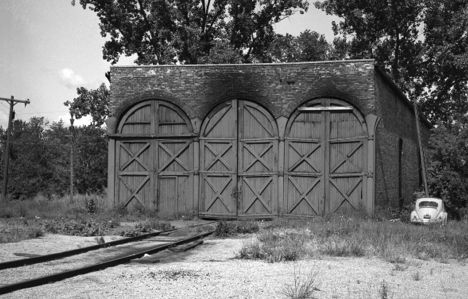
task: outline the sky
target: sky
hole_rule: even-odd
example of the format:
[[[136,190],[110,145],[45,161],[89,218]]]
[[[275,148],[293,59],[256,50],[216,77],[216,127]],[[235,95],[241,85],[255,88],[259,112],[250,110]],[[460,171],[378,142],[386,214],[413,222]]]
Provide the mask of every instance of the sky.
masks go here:
[[[68,126],[70,117],[63,103],[76,97],[76,88],[82,86],[93,89],[108,81],[103,74],[108,71],[111,64],[102,58],[102,47],[106,39],[101,37],[96,14],[79,6],[71,6],[71,0],[0,0],[0,71],[0,98],[14,97],[21,100],[30,99],[30,105],[17,104],[15,107],[16,119],[27,120],[34,116],[43,116],[50,122],[62,120]],[[275,29],[277,33],[297,35],[307,29],[313,30],[325,35],[328,41],[334,40],[330,22],[338,18],[329,16],[313,7],[313,0],[308,12],[302,15],[296,14],[276,25]],[[9,105],[0,100],[0,126],[7,127]],[[117,65],[132,65],[132,58],[122,57]],[[85,124],[87,120],[77,120],[74,125]]]

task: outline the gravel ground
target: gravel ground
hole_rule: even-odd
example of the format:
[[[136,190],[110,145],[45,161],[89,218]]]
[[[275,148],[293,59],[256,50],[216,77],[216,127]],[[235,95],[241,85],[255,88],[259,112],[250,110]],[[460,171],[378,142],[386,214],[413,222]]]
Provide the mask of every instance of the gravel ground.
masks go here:
[[[399,266],[374,258],[328,258],[304,260],[299,262],[269,263],[261,261],[250,261],[234,259],[243,242],[249,242],[249,236],[243,238],[223,239],[208,239],[200,246],[186,252],[174,253],[167,251],[135,261],[131,263],[76,277],[52,284],[19,291],[5,295],[5,298],[176,298],[287,298],[283,293],[287,286],[293,284],[295,275],[300,281],[309,276],[314,276],[317,290],[313,293],[316,298],[381,298],[382,284],[386,285],[389,298],[468,298],[468,265],[458,261],[443,263],[433,261],[411,260]],[[58,249],[64,250],[97,244],[93,237],[75,237],[55,235],[47,235],[43,238],[22,241],[17,243],[0,244],[0,261],[18,258],[14,253],[46,254]],[[89,254],[81,255],[66,263],[57,261],[48,263],[47,268],[41,265],[31,266],[24,270],[0,270],[0,283],[3,284],[63,270],[71,267],[82,266],[93,260]],[[108,241],[117,237],[104,237]]]

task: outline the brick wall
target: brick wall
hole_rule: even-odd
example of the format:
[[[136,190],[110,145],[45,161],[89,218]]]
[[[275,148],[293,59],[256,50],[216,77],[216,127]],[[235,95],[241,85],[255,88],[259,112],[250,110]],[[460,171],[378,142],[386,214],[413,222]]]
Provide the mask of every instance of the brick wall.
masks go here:
[[[381,118],[376,133],[376,206],[383,209],[390,207],[397,208],[401,205],[407,204],[411,202],[414,192],[420,189],[421,179],[420,175],[419,152],[414,112],[412,105],[402,98],[401,94],[390,84],[386,78],[377,72],[375,79],[376,103],[377,113]],[[423,137],[423,143],[428,137],[429,131],[427,123],[420,121],[420,126]],[[400,198],[399,171],[399,159],[400,151],[399,146],[400,138],[402,143],[401,166],[401,192],[402,198]]]
[[[319,97],[333,97],[349,101],[358,108],[364,114],[375,112],[373,82],[374,60],[361,60],[358,61],[275,64],[213,65],[156,66],[136,67],[111,67],[111,106],[112,116],[108,124],[109,132],[113,133],[118,116],[127,108],[136,102],[146,99],[154,98],[168,100],[177,104],[186,112],[191,119],[203,119],[209,111],[218,104],[228,100],[237,99],[244,99],[254,101],[264,106],[277,118],[281,116],[288,117],[298,105],[308,100]]]

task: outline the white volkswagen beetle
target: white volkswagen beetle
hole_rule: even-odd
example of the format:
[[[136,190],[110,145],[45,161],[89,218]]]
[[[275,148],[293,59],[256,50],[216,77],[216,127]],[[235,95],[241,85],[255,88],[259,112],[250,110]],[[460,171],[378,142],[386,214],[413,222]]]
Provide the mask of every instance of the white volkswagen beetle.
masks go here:
[[[420,223],[425,224],[434,223],[447,224],[447,213],[445,210],[444,204],[442,200],[438,198],[420,198],[416,200],[415,206],[415,210],[413,210],[411,214],[410,219],[412,223]]]

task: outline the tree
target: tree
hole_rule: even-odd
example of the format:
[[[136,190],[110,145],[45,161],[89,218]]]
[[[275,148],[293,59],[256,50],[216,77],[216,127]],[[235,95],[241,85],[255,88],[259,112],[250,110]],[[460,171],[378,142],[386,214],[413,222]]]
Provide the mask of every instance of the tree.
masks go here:
[[[333,55],[333,48],[328,43],[323,35],[314,31],[306,30],[301,32],[299,36],[295,37],[289,34],[283,35],[277,34],[268,49],[269,61],[272,62],[293,62],[308,61],[329,60]]]
[[[210,50],[221,44],[228,44],[236,51],[242,55],[243,63],[255,60],[263,61],[265,51],[274,37],[273,24],[289,16],[297,11],[304,12],[308,7],[308,0],[288,0],[276,1],[254,0],[95,0],[79,0],[80,4],[84,9],[88,8],[96,13],[100,21],[101,36],[108,38],[103,48],[103,55],[106,60],[116,63],[121,55],[137,55],[136,64],[165,64],[178,62],[192,64],[211,60],[202,58],[210,55]]]
[[[8,193],[15,199],[26,199],[34,196],[40,191],[47,191],[49,180],[53,175],[49,166],[51,162],[48,158],[46,145],[44,141],[44,129],[47,123],[43,117],[34,117],[28,122],[20,120],[14,120],[12,128],[10,155],[10,161]]]
[[[417,101],[425,116],[435,125],[441,120],[446,126],[458,121],[468,112],[468,2],[464,0],[425,0],[421,1],[411,0],[364,1],[354,0],[328,0],[314,3],[320,9],[344,19],[338,23],[333,23],[333,29],[337,37],[334,42],[335,49],[344,49],[348,58],[375,58],[378,63],[388,70],[397,84],[412,100]]]
[[[429,141],[428,156],[428,185],[432,196],[443,198],[450,214],[460,218],[462,214],[467,212],[466,209],[468,205],[468,126],[466,121],[465,125],[459,123],[455,125],[449,126],[442,124],[434,128]]]
[[[89,193],[102,193],[107,185],[107,162],[108,146],[106,136],[106,130],[92,125],[76,128],[75,153],[76,151],[75,162],[75,185],[77,192],[82,194]]]
[[[109,90],[103,82],[99,88],[93,90],[89,90],[83,87],[77,88],[77,92],[78,96],[71,101],[67,101],[63,104],[69,108],[70,114],[74,116],[77,119],[90,115],[92,118],[92,126],[102,126],[107,118],[109,114],[109,108],[110,94]]]
[[[431,121],[435,123],[439,120],[449,124],[460,120],[468,111],[468,0],[426,0],[425,25],[424,29],[425,41],[425,67],[421,68],[423,72],[421,82],[424,86],[421,109]]]
[[[332,23],[334,33],[338,36],[334,43],[339,50],[347,47],[349,58],[375,58],[377,63],[389,71],[396,83],[406,92],[415,93],[420,91],[413,81],[417,74],[421,64],[422,50],[422,43],[418,38],[418,29],[422,21],[422,15],[424,7],[422,0],[390,0],[386,1],[376,0],[369,1],[351,0],[327,0],[322,2],[316,2],[315,6],[331,14],[341,17],[342,21]]]

